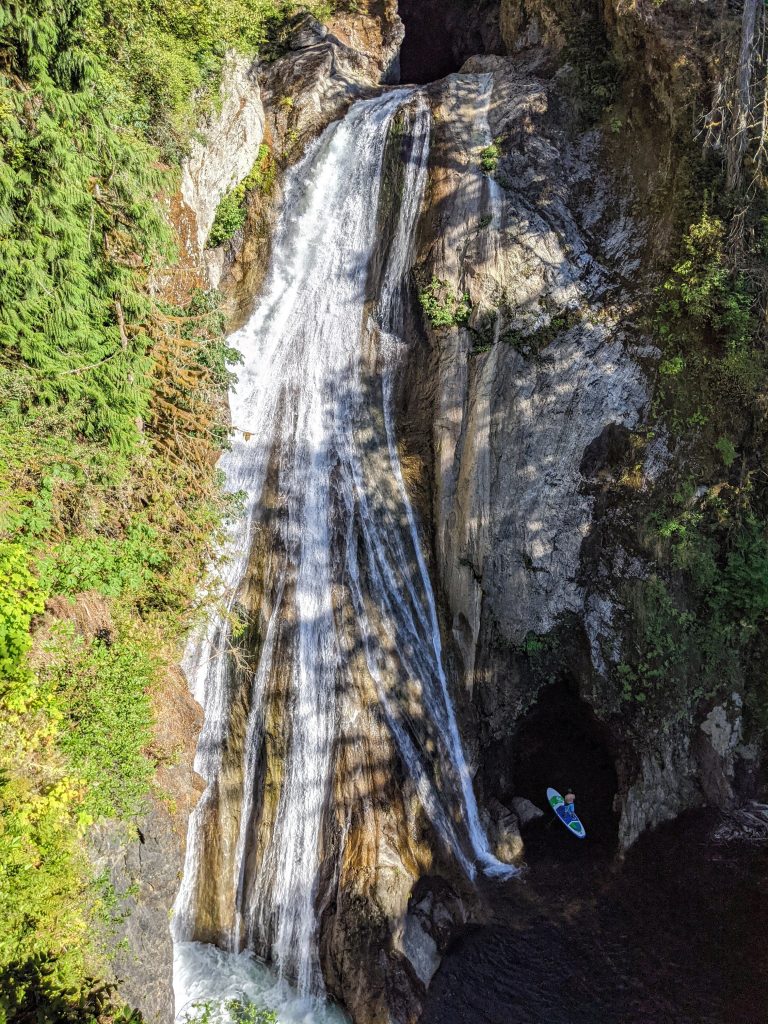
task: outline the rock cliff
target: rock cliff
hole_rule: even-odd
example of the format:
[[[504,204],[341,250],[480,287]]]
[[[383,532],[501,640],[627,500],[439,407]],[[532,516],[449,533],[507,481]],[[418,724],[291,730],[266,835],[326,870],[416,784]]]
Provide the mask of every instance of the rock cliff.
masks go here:
[[[180,260],[185,288],[191,280],[203,287],[223,288],[233,326],[249,313],[268,260],[269,236],[280,188],[251,194],[247,224],[229,243],[213,249],[205,247],[220,201],[248,176],[266,144],[278,169],[291,165],[326,125],[341,116],[354,100],[374,91],[381,81],[397,77],[397,59],[403,29],[393,0],[371,3],[371,11],[340,15],[327,27],[306,16],[295,22],[284,57],[263,65],[229,54],[220,86],[220,103],[201,126],[184,163],[180,195],[169,199],[169,213],[180,243]],[[96,866],[115,888],[117,922],[107,941],[118,948],[112,967],[124,999],[140,1010],[149,1024],[168,1024],[173,1020],[172,945],[168,926],[181,875],[188,815],[201,795],[202,784],[191,768],[201,715],[180,672],[171,676],[155,698],[156,722],[153,754],[158,760],[155,794],[130,834],[105,825],[94,835],[92,856]],[[398,846],[396,820],[389,840],[379,836],[373,820],[343,823],[355,840],[339,886],[347,927],[329,943],[328,972],[333,993],[351,1005],[386,1006],[389,974],[385,964],[378,966],[379,997],[364,991],[358,967],[347,966],[371,946],[371,963],[386,944],[390,920],[403,921],[410,891],[421,871],[401,868],[411,860],[407,853],[387,853],[390,842]],[[381,726],[372,721],[366,731],[367,741],[378,752],[366,761],[357,758],[340,773],[354,779],[361,764],[383,763],[393,756]],[[374,791],[375,781],[360,779],[355,785]],[[157,281],[155,286],[172,292],[173,281]],[[366,911],[378,907],[374,923]],[[216,903],[213,885],[207,901]],[[344,798],[354,802],[352,787]]]
[[[696,148],[695,132],[739,26],[715,17],[715,4],[613,0],[503,0],[475,5],[460,29],[457,3],[442,10],[454,40],[453,65],[475,52],[461,69],[427,88],[434,120],[429,181],[413,278],[409,360],[398,397],[404,463],[431,550],[455,694],[490,830],[509,855],[519,855],[520,775],[516,751],[538,704],[548,701],[567,726],[598,735],[612,766],[601,809],[622,852],[647,828],[701,802],[732,808],[754,778],[758,747],[749,743],[740,674],[725,687],[702,695],[686,667],[683,688],[640,699],[628,689],[628,660],[645,609],[639,596],[657,571],[645,524],[652,496],[676,485],[684,451],[673,443],[654,404],[661,352],[650,313],[662,269],[672,264],[694,175],[685,155]],[[345,850],[337,874],[323,879],[321,960],[329,991],[365,1024],[417,1020],[419,1006],[454,924],[472,911],[472,901],[434,851],[369,691],[346,693],[343,720],[356,723],[337,754],[335,814],[324,840],[328,851]],[[265,141],[282,171],[353,101],[396,79],[402,28],[394,3],[382,3],[322,26],[308,18],[297,25],[286,54],[265,67],[232,64],[221,114],[209,124],[185,171],[183,200],[192,214],[191,241],[198,264],[218,200],[246,175]],[[264,274],[279,184],[274,193],[250,196],[246,224],[228,243],[205,257],[208,279],[224,288],[234,325],[245,320]],[[274,708],[267,776],[278,771],[282,734]],[[213,892],[209,940],[220,938]],[[417,14],[406,2],[400,6],[407,32]]]
[[[647,309],[660,265],[670,260],[686,187],[686,155],[696,146],[690,121],[707,107],[710,80],[723,75],[724,52],[739,26],[717,24],[710,6],[531,2],[501,3],[498,13],[508,56],[474,57],[456,74],[431,88],[436,123],[429,197],[417,270],[431,355],[416,350],[412,372],[419,375],[433,422],[434,523],[436,557],[459,679],[473,705],[478,731],[478,766],[487,794],[509,800],[516,788],[509,771],[499,774],[499,760],[514,761],[515,732],[543,686],[561,679],[589,706],[615,761],[619,847],[625,850],[645,828],[700,802],[731,806],[736,776],[751,777],[755,748],[745,744],[739,694],[724,691],[701,700],[695,678],[675,697],[671,682],[652,713],[637,715],[620,683],[627,649],[636,641],[636,589],[659,569],[653,554],[640,540],[650,500],[683,472],[685,454],[671,457],[651,406],[660,354]],[[641,456],[637,477],[631,479],[630,458]]]

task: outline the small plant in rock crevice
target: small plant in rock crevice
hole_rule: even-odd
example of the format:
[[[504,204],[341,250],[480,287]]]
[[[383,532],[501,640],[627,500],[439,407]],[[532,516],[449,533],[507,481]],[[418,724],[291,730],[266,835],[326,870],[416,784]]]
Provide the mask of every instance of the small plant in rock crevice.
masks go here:
[[[247,195],[255,189],[265,195],[270,195],[276,176],[276,166],[269,146],[263,143],[260,147],[257,158],[251,171],[240,183],[223,197],[217,209],[205,246],[210,249],[216,248],[232,238],[245,224],[247,213]]]
[[[566,310],[551,317],[548,323],[532,330],[524,330],[509,328],[500,334],[500,340],[514,348],[527,358],[536,357],[540,353],[557,338],[571,329],[583,319],[583,314],[577,310]]]
[[[480,156],[480,165],[482,170],[488,174],[492,174],[497,169],[501,156],[501,150],[497,139],[481,151]]]
[[[432,327],[437,328],[444,328],[466,325],[470,317],[472,309],[469,293],[457,294],[446,281],[433,276],[430,282],[419,294],[419,301]]]
[[[232,999],[222,1004],[212,1000],[193,1004],[191,1008],[192,1013],[187,1013],[184,1024],[279,1024],[277,1014],[273,1011],[248,1002]]]

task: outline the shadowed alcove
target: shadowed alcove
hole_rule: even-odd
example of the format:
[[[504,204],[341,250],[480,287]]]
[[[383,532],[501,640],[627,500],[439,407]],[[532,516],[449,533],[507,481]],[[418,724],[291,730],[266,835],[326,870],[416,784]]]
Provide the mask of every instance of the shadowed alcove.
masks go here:
[[[535,855],[541,842],[548,851],[576,852],[574,840],[557,823],[546,806],[546,789],[550,786],[564,793],[568,787],[573,787],[577,800],[577,811],[587,830],[591,849],[600,846],[612,852],[617,842],[617,820],[612,806],[617,789],[617,778],[607,730],[595,717],[590,707],[579,696],[573,680],[563,678],[543,689],[535,705],[520,722],[514,738],[514,790],[516,795],[527,798],[546,811],[545,818],[529,828],[525,836],[527,853]]]
[[[399,13],[405,27],[405,38],[401,50],[401,82],[406,83],[423,84],[434,81],[459,70],[464,62],[474,54],[503,52],[499,27],[498,0],[399,0]]]

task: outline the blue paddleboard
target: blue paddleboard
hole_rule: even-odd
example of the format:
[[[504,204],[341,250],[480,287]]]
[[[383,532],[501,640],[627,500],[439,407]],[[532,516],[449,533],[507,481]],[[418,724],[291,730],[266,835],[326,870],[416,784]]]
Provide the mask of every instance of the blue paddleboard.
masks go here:
[[[552,788],[547,788],[547,798],[550,805],[556,815],[574,836],[581,839],[586,838],[586,832],[582,823],[575,814],[569,817],[566,812],[564,799],[560,793]]]

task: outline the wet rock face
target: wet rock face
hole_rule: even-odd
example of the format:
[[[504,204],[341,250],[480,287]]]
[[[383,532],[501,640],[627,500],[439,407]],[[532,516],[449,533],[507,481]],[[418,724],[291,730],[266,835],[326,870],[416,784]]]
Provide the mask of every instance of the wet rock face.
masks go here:
[[[487,803],[487,807],[483,813],[485,827],[495,856],[506,863],[520,864],[523,857],[523,842],[521,832],[521,822],[516,812],[505,806],[492,796]]]
[[[438,281],[442,323],[425,321],[433,358],[428,366],[415,348],[413,373],[429,381],[423,410],[434,430],[434,530],[436,558],[456,667],[476,714],[480,788],[507,802],[517,790],[508,764],[520,718],[536,700],[544,678],[528,654],[542,654],[551,679],[571,672],[578,691],[609,733],[615,791],[600,796],[621,848],[629,847],[645,829],[703,802],[732,807],[750,756],[740,754],[735,711],[670,707],[660,728],[629,713],[616,678],[631,612],[624,595],[652,572],[633,537],[637,527],[634,485],[621,483],[636,453],[637,433],[649,410],[651,372],[660,354],[640,327],[652,262],[668,255],[670,214],[654,221],[642,198],[653,193],[663,159],[689,143],[690,133],[680,136],[680,112],[706,96],[708,14],[673,5],[665,15],[645,4],[631,5],[511,0],[501,5],[505,44],[513,57],[473,57],[458,74],[432,87],[435,122],[429,195],[416,274],[424,295]],[[642,170],[630,165],[620,143],[575,115],[568,68],[569,19],[588,16],[627,66],[624,101],[637,111],[637,138],[647,150]],[[637,493],[649,492],[673,458],[661,431],[640,458]],[[658,66],[644,66],[648,49],[658,56]],[[444,316],[462,305],[462,317]]]
[[[161,805],[154,805],[139,821],[133,835],[126,835],[122,828],[109,825],[99,827],[92,839],[94,864],[101,877],[108,878],[119,898],[119,911],[126,916],[111,939],[118,946],[111,966],[122,997],[131,1006],[139,1009],[148,1024],[172,1024],[174,1016],[172,965],[173,951],[168,924],[170,911],[176,894],[183,858],[178,835],[174,831],[170,817]]]
[[[736,764],[743,738],[742,701],[738,693],[733,693],[729,704],[717,704],[708,714],[700,726],[700,734],[698,738],[698,757],[703,791],[709,802],[725,809],[732,809],[736,803],[734,784]]]
[[[346,1005],[355,1019],[373,1024],[416,1021],[428,963],[423,954],[433,939],[422,939],[407,918],[409,900],[415,881],[435,863],[435,839],[425,822],[421,803],[397,756],[361,647],[351,643],[344,662],[350,681],[339,687],[339,729],[333,751],[333,794],[323,826],[317,896],[321,966],[329,996]],[[341,116],[354,99],[370,94],[381,70],[377,62],[343,44],[332,29],[325,33],[312,19],[304,19],[292,38],[289,54],[262,71],[260,90],[267,110],[267,136],[282,167],[292,163],[330,119]],[[234,928],[231,866],[239,835],[248,703],[255,666],[250,661],[244,673],[233,672],[228,733],[217,786],[208,792],[199,829],[204,838],[204,866],[195,884],[195,938],[225,946],[240,943],[268,956],[270,950],[263,926],[248,934]],[[265,705],[264,739],[257,756],[257,785],[247,859],[243,868],[243,891],[256,893],[270,877],[271,866],[259,873],[279,814],[278,800],[288,758],[290,716],[284,712],[293,635],[290,612],[282,617]],[[269,557],[281,548],[270,532],[280,508],[279,495],[270,493],[263,502],[265,522],[251,553],[251,568],[240,599],[254,633],[243,637],[244,650],[249,656],[260,649],[271,613],[274,577],[281,569]],[[226,286],[240,273],[236,289],[253,300],[269,254],[256,230],[253,203],[240,251],[229,254],[224,279]],[[388,450],[379,452],[382,480],[392,476]],[[338,616],[351,615],[351,598],[342,603],[340,589]],[[267,213],[260,226],[270,227]],[[354,638],[352,621],[346,633]]]
[[[287,55],[264,66],[230,53],[220,87],[221,105],[200,127],[182,169],[181,197],[171,203],[171,218],[181,243],[182,263],[196,273],[202,285],[223,290],[234,328],[242,323],[260,283],[268,256],[268,237],[274,203],[269,197],[251,196],[250,224],[230,241],[210,251],[204,247],[221,199],[250,173],[265,141],[281,170],[295,162],[327,124],[342,116],[353,101],[371,93],[382,82],[397,80],[399,73],[399,47],[404,35],[395,0],[370,0],[356,11],[339,13],[326,26],[308,14],[297,20],[287,40]]]
[[[277,173],[274,187],[263,192],[255,189],[249,196],[246,225],[229,241],[205,255],[209,284],[218,286],[226,297],[225,308],[232,331],[243,325],[250,314],[269,262],[270,238],[280,197],[280,174],[302,157],[314,140],[332,121],[342,118],[353,102],[378,92],[381,83],[397,79],[399,47],[404,29],[397,13],[396,0],[371,0],[354,11],[342,12],[324,25],[307,14],[297,21],[287,41],[288,52],[278,60],[258,67],[253,85],[264,112],[263,140],[269,148]],[[231,134],[230,145],[236,145],[236,138]]]
[[[470,52],[505,50],[516,57],[481,57],[430,90],[435,118],[428,199],[423,217],[415,278],[423,291],[434,278],[442,283],[441,302],[468,304],[468,322],[413,331],[412,363],[399,391],[404,454],[421,467],[414,498],[424,524],[433,521],[435,560],[457,693],[478,743],[478,789],[485,791],[485,821],[499,856],[515,860],[523,847],[519,828],[537,816],[537,808],[515,793],[514,748],[521,719],[537,698],[541,680],[521,668],[520,647],[569,623],[568,659],[580,690],[611,736],[602,798],[614,838],[627,848],[649,826],[701,801],[702,791],[728,806],[744,762],[737,708],[714,708],[693,740],[686,728],[644,737],[640,747],[611,760],[622,740],[620,697],[609,691],[609,669],[621,656],[619,580],[642,577],[647,569],[621,547],[604,541],[615,523],[604,524],[600,489],[621,470],[632,430],[643,420],[649,399],[645,369],[658,354],[634,328],[639,273],[651,242],[637,213],[632,187],[610,175],[599,131],[574,129],[552,56],[567,43],[559,6],[551,0],[511,0],[473,5],[400,0],[407,31],[401,78],[421,82],[454,70]],[[328,991],[365,1024],[414,1021],[441,954],[466,911],[457,895],[423,888],[419,876],[442,869],[419,825],[418,802],[403,777],[387,731],[373,710],[378,699],[361,684],[346,694],[343,721],[357,723],[336,753],[336,813],[327,822],[326,861],[333,864],[343,835],[345,854],[321,883],[321,960]],[[323,27],[309,18],[298,24],[287,55],[248,79],[253,103],[263,104],[262,127],[282,169],[296,160],[327,123],[396,74],[396,54],[402,31],[395,3],[386,0]],[[214,257],[239,318],[245,317],[266,266],[271,212],[253,200],[244,239]],[[132,877],[141,858],[162,892],[170,885],[154,851],[168,848],[162,822],[128,856],[105,837],[100,855],[118,877]],[[634,47],[633,33],[650,33],[657,15],[641,2],[638,19],[618,24],[618,2],[606,1],[608,30]],[[162,965],[168,950],[151,937],[163,903],[136,916],[134,943]],[[268,788],[279,773],[284,739],[276,723],[262,773]],[[645,480],[663,471],[669,454],[661,438],[649,457]],[[237,119],[222,133],[219,150],[235,146]],[[193,197],[198,232],[212,213]],[[211,886],[211,939],[220,938]],[[273,806],[261,822],[261,843],[272,824]],[[217,148],[198,160],[198,180]]]
[[[329,22],[329,27],[332,34],[348,47],[373,59],[378,67],[378,77],[381,82],[390,83],[398,81],[400,65],[400,50],[404,35],[404,29],[398,8],[397,0],[365,0],[364,3],[349,4],[349,9],[335,14]]]
[[[743,741],[742,700],[738,693],[733,693],[728,700],[713,706],[692,731],[684,723],[664,728],[658,738],[654,749],[642,753],[639,777],[632,782],[623,801],[619,830],[623,847],[631,846],[648,826],[672,819],[689,807],[705,804],[730,812],[745,796],[753,796],[753,774],[759,762],[758,750]]]
[[[521,828],[523,828],[531,822],[543,817],[545,813],[531,801],[521,797],[515,797],[512,801],[512,806],[518,818]]]

